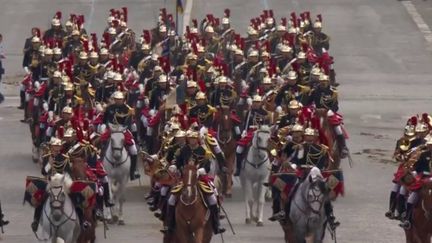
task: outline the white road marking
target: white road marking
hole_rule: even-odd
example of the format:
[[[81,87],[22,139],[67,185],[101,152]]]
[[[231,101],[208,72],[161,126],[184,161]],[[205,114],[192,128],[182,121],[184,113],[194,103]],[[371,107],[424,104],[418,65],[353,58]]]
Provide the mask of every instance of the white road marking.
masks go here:
[[[427,42],[427,49],[432,52],[432,32],[431,30],[417,10],[412,1],[402,1],[402,3],[417,26],[422,33],[424,37]]]
[[[365,120],[381,120],[382,118],[382,116],[378,114],[364,114],[360,116],[360,119]]]
[[[190,22],[191,13],[193,5],[193,0],[185,0],[186,2],[185,11],[184,9],[183,18],[183,32],[181,33],[185,33],[186,31],[186,26],[188,26]]]

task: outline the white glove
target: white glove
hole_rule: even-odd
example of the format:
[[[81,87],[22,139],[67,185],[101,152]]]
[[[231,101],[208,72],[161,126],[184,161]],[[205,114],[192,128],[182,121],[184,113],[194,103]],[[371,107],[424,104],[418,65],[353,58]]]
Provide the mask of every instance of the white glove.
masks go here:
[[[197,171],[197,176],[199,176],[197,177],[202,176],[207,174],[204,168],[199,168]]]
[[[139,90],[140,94],[143,94],[144,92],[144,84],[139,84],[138,88],[139,86]]]
[[[26,74],[30,74],[30,71],[28,67],[26,67],[28,66],[24,67],[24,72],[25,70]]]
[[[248,133],[244,130],[241,135],[241,136],[243,139],[246,135]]]
[[[168,167],[168,171],[172,173],[176,173],[177,172],[177,168],[176,165],[171,165]]]
[[[49,108],[47,103],[45,101],[43,104],[43,109],[44,111],[48,111],[48,107]]]
[[[281,113],[282,111],[282,107],[280,106],[278,106],[275,111],[278,113]]]

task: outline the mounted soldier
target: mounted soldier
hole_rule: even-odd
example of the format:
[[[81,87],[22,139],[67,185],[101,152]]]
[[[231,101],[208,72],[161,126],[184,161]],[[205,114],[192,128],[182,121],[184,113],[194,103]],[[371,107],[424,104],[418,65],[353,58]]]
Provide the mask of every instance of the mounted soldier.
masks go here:
[[[210,166],[209,161],[211,154],[211,152],[207,150],[199,144],[199,133],[191,130],[187,134],[187,145],[180,149],[176,157],[176,166],[180,172],[185,164],[194,163],[199,169],[200,178],[202,185],[200,182],[200,189],[205,191],[206,199],[211,215],[210,215],[214,233],[219,234],[225,232],[225,228],[220,228],[218,203],[215,194],[211,186],[209,186],[210,179],[204,176],[210,171]],[[166,226],[162,232],[164,233],[173,232],[175,219],[175,207],[177,200],[177,194],[182,188],[182,183],[172,189],[170,198],[168,199],[167,218]]]
[[[237,142],[236,157],[236,170],[233,176],[239,176],[241,170],[242,162],[247,151],[246,150],[253,138],[254,132],[258,126],[268,124],[268,113],[263,109],[261,105],[262,103],[262,99],[260,95],[255,95],[252,100],[251,108],[247,112],[245,118],[243,131],[241,134],[241,139]]]
[[[104,116],[103,122],[106,126],[106,129],[101,136],[101,141],[106,142],[109,140],[111,132],[109,128],[109,124],[121,126],[129,128],[125,130],[124,135],[125,139],[124,144],[128,147],[128,151],[131,159],[130,178],[132,180],[138,179],[140,176],[136,169],[137,163],[137,149],[135,141],[133,136],[129,129],[131,128],[134,122],[132,117],[133,113],[133,109],[126,104],[125,103],[125,98],[123,93],[119,91],[115,91],[113,97],[114,103],[108,106],[105,111]]]

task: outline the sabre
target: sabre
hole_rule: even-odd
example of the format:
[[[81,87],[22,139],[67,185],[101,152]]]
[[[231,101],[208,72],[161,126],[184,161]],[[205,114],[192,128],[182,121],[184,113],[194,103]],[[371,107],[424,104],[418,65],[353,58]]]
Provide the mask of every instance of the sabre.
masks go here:
[[[0,222],[1,220],[0,225],[1,229],[1,233],[4,234],[3,222],[5,221],[3,221],[4,215],[2,211],[1,202],[0,200]]]
[[[233,234],[234,236],[235,234],[235,232],[230,220],[227,213],[222,205],[220,203],[219,207],[220,205],[220,208],[225,215],[228,223]]]

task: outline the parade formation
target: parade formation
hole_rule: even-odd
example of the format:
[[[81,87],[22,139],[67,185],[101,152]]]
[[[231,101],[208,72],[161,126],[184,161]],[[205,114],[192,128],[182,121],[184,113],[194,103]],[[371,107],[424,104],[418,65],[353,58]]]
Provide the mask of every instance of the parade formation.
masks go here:
[[[324,20],[320,14],[313,15],[309,12],[283,14],[278,19],[271,8],[251,19],[246,33],[239,33],[231,27],[231,10],[227,9],[217,17],[211,13],[201,20],[194,19],[181,35],[172,14],[161,8],[156,27],[135,32],[128,27],[128,11],[127,7],[107,12],[107,26],[101,33],[87,33],[84,16],[77,13],[55,13],[49,29],[33,28],[31,37],[26,40],[22,66],[26,73],[20,89],[20,107],[24,112],[23,122],[29,125],[33,146],[33,160],[41,166],[41,173],[26,177],[25,200],[36,209],[30,227],[38,239],[61,239],[67,242],[94,242],[98,220],[106,230],[108,224],[126,224],[123,212],[127,182],[141,179],[140,166],[151,181],[151,190],[146,198],[156,220],[162,221],[161,238],[169,242],[210,242],[213,235],[227,233],[222,224],[231,225],[222,200],[232,196],[233,177],[239,177],[243,188],[246,212],[245,224],[264,225],[263,209],[266,191],[271,191],[273,200],[270,221],[277,221],[281,226],[287,242],[303,242],[307,238],[321,243],[326,231],[333,235],[339,225],[331,202],[344,193],[344,182],[341,161],[352,161],[345,141],[348,137],[339,109],[336,73],[333,68],[334,58],[329,54],[330,38],[323,30]],[[424,137],[432,124],[428,116],[423,116],[418,123],[411,119],[395,153],[397,159],[402,161],[401,170],[414,167],[419,177],[428,175],[432,138]],[[412,222],[415,201],[423,194],[421,179],[409,178],[404,174],[395,178],[388,217],[405,219],[402,225],[408,229]],[[400,186],[408,179],[414,181],[409,187],[415,188],[408,198],[406,217],[394,214],[397,204],[401,209],[409,192]],[[411,161],[419,156],[417,165],[413,167]]]

